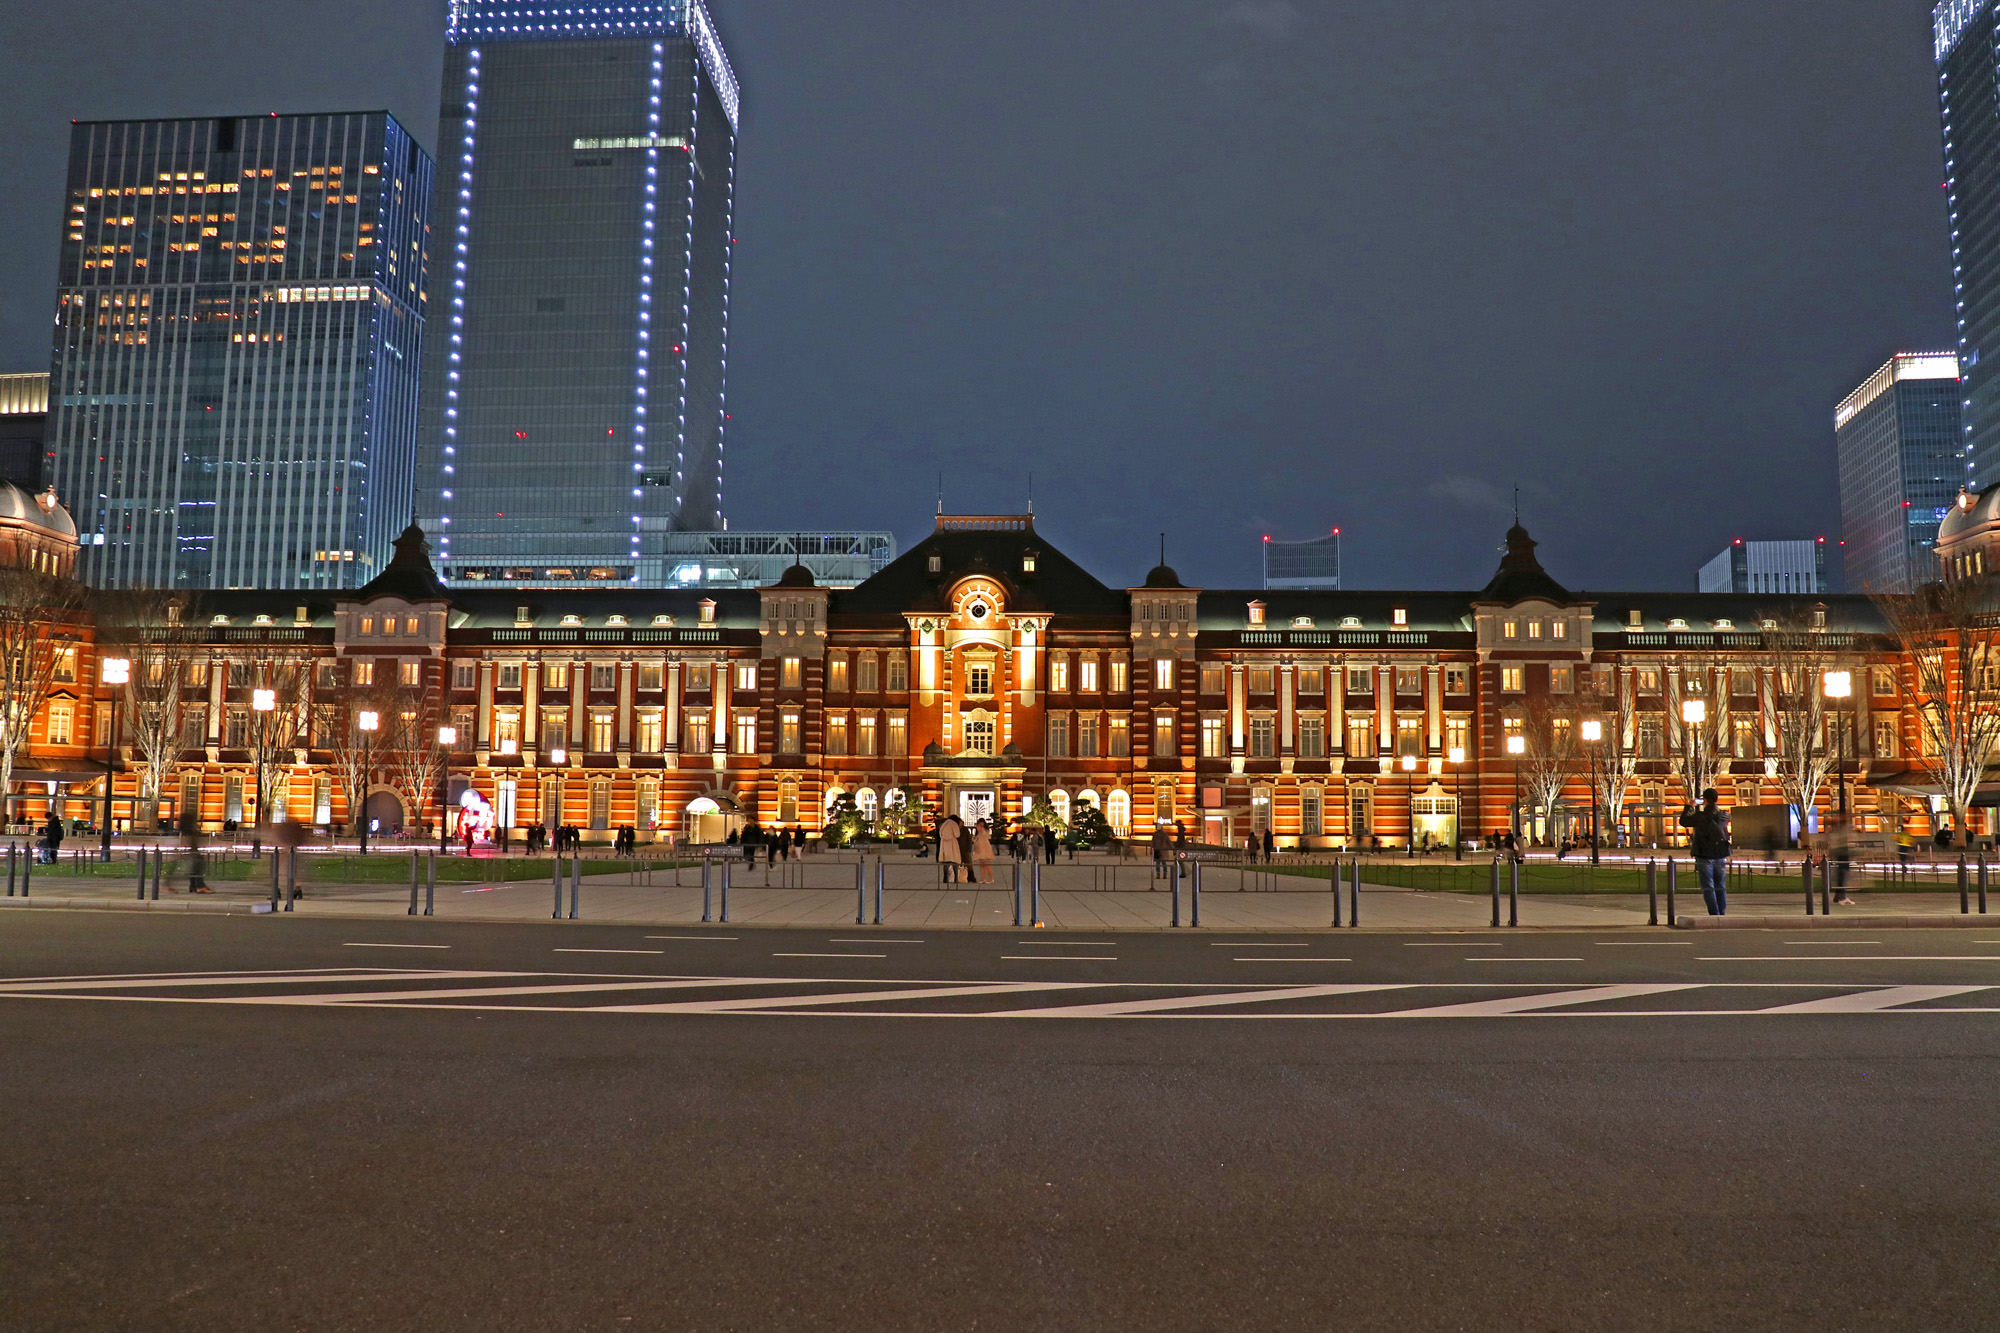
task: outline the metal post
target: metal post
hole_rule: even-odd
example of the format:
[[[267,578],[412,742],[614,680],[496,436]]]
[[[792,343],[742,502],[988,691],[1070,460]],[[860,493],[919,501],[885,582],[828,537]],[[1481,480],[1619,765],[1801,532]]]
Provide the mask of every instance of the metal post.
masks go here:
[[[1040,899],[1039,884],[1042,866],[1042,862],[1038,861],[1034,865],[1030,881],[1030,923],[1033,928],[1041,928],[1043,924],[1039,907]]]
[[[1821,910],[1822,916],[1830,916],[1832,903],[1831,894],[1831,863],[1825,855],[1820,858]]]
[[[1342,924],[1342,902],[1341,898],[1342,876],[1342,865],[1337,855],[1330,864],[1330,882],[1333,898],[1333,911],[1332,928],[1340,928]]]
[[[580,849],[571,856],[570,902],[568,917],[573,920],[578,918],[578,914],[581,872],[580,868],[581,862]]]
[[[1501,875],[1501,858],[1496,855],[1491,862],[1490,887],[1491,911],[1490,928],[1500,927]]]
[[[419,855],[413,850],[411,860],[410,898],[407,915],[418,915],[419,879]],[[274,875],[274,890],[275,888],[275,873]]]
[[[146,863],[146,848],[142,845],[135,850],[135,858],[138,867],[137,884],[137,900],[144,901],[146,897],[147,878]],[[9,852],[8,897],[14,896],[13,848],[10,844]]]
[[[1201,861],[1197,859],[1191,863],[1190,894],[1191,915],[1190,925],[1197,928],[1201,926],[1200,911],[1202,867]]]
[[[15,896],[16,880],[16,866],[18,851],[17,845],[10,842],[7,849],[8,861],[7,888],[7,895],[10,899]],[[140,892],[140,896],[143,900],[144,892],[143,865],[142,862]]]
[[[271,905],[274,912],[279,909],[280,897],[281,856],[280,849],[274,846],[271,861]]]
[[[885,876],[885,870],[882,857],[878,855],[875,860],[873,925],[883,924],[883,895]]]
[[[1356,928],[1359,924],[1359,910],[1361,883],[1361,861],[1358,855],[1353,864],[1352,892],[1349,917],[1349,928]]]
[[[857,859],[855,880],[857,897],[856,918],[857,926],[866,925],[866,869],[864,860]]]
[[[156,846],[154,850],[152,887],[150,895],[151,901],[158,901],[164,873],[165,857],[162,850]]]
[[[1013,866],[1014,927],[1021,927],[1023,923],[1023,864],[1017,860]]]
[[[31,843],[24,851],[22,862],[22,885],[21,896],[25,898],[30,895],[33,868],[35,855],[33,847]]]
[[[721,862],[720,903],[720,919],[722,923],[729,923],[729,896],[733,859],[726,858]]]
[[[1180,889],[1182,870],[1182,862],[1177,857],[1173,864],[1170,880],[1171,912],[1170,926],[1177,929],[1180,925]]]
[[[1983,851],[1979,856],[1977,882],[1978,914],[1983,915],[1988,914],[1988,889],[1989,867]]]
[[[703,905],[702,922],[707,923],[712,922],[711,891],[712,872],[714,864],[712,856],[705,855],[702,864],[702,877]]]
[[[1521,862],[1519,858],[1509,856],[1509,928],[1518,927],[1518,918]]]
[[[1649,858],[1646,871],[1647,892],[1649,903],[1649,925],[1655,926],[1659,925],[1659,915],[1657,862]]]
[[[430,916],[434,914],[434,904],[436,881],[436,853],[427,851],[427,868],[425,898],[423,915]]]
[[[285,910],[289,912],[294,910],[293,906],[298,895],[298,867],[299,849],[295,846],[287,849],[287,871],[286,904]]]
[[[1962,852],[1957,859],[1957,880],[1960,902],[1960,915],[1970,914],[1969,898],[1968,865],[1965,857]]]
[[[554,901],[552,919],[562,919],[562,856],[559,850],[552,860],[552,878]]]
[[[1808,855],[1802,860],[1802,875],[1805,895],[1806,915],[1811,916],[1815,915],[1815,904],[1813,890],[1813,877],[1812,858]]]

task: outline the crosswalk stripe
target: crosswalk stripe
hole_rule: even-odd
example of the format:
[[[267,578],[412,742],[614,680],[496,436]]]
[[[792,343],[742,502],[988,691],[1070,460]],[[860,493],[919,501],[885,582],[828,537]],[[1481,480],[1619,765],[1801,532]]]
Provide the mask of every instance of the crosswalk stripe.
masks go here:
[[[892,1001],[1085,988],[1096,988],[1084,983],[968,983],[960,985],[776,997],[751,997],[706,1001],[673,1002],[651,1005],[598,1006],[599,1012],[640,1013],[714,1013],[775,1008],[862,1003],[874,1001]]]
[[[1990,986],[1966,985],[1904,985],[1821,998],[1763,1009],[1758,1012],[1770,1014],[1841,1013],[1875,1012],[1921,1001],[1945,998],[1995,988]]]
[[[1401,1018],[1420,1017],[1473,1017],[1509,1015],[1600,1001],[1622,999],[1701,988],[1699,983],[1671,984],[1624,984],[1460,1003],[1389,1012],[1380,1016]]]
[[[381,969],[362,972],[299,975],[235,974],[146,978],[122,978],[43,982],[0,982],[0,993],[37,993],[125,988],[151,988],[268,984],[285,982],[340,983],[384,980],[385,974]],[[397,972],[390,974],[399,980],[449,980],[510,977],[519,974],[493,971],[437,971],[433,972]]]
[[[996,1012],[986,1015],[992,1017],[1108,1017],[1291,999],[1296,999],[1410,988],[1402,983],[1369,984],[1352,983],[1311,985],[1192,996],[1182,996]]]
[[[621,991],[788,984],[767,979],[747,978],[723,979],[698,978],[692,979],[658,979],[496,987],[471,987],[452,989],[410,989],[389,991],[216,997],[217,1002],[240,1004],[271,1004],[305,1006],[334,1006],[364,1004],[389,1004],[402,1001],[593,993]]]

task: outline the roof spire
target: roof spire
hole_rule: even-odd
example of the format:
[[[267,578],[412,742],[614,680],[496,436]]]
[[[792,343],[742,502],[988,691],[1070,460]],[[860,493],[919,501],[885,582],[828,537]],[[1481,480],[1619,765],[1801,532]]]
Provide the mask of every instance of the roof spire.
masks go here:
[[[1165,535],[1162,531],[1159,535],[1160,558],[1159,563],[1163,566],[1166,564],[1165,553]]]
[[[940,469],[937,474],[937,507],[936,512],[941,517],[944,513],[944,506],[942,488],[942,470]]]
[[[1027,502],[1028,515],[1032,517],[1034,510],[1033,483],[1033,473],[1030,469],[1027,474],[1028,487]]]
[[[1519,486],[1517,482],[1513,487],[1513,511],[1514,525],[1519,527]]]

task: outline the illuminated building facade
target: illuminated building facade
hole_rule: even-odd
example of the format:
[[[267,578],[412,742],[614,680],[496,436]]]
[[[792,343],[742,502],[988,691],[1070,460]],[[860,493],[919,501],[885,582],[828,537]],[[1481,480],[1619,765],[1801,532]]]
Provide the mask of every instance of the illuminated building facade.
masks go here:
[[[11,482],[30,491],[39,489],[44,470],[46,423],[49,377],[46,372],[17,374],[0,374],[0,481]]]
[[[418,508],[437,541],[442,576],[453,586],[541,586],[565,582],[640,582],[649,555],[657,566],[666,532],[719,530],[737,91],[726,55],[700,0],[573,6],[494,0],[454,0],[446,58],[437,304],[442,317],[427,373],[424,479]]]
[[[1979,489],[2000,481],[2000,43],[1994,0],[1943,0],[1934,7],[1934,53],[1938,69],[1945,177],[1957,321],[1965,461],[1961,480]]]
[[[414,489],[431,159],[385,111],[235,118],[77,123],[72,134],[53,356],[48,439],[54,482],[77,518],[82,576],[96,586],[351,588],[369,580],[388,556],[393,535],[409,520]]]
[[[1858,591],[1899,592],[1936,577],[1934,547],[1940,523],[1948,513],[1965,477],[1960,388],[1956,355],[1949,353],[1898,353],[1839,404],[1835,416],[1843,532],[1842,552],[1848,588]]]
[[[1825,539],[1748,541],[1737,539],[1698,570],[1698,587],[1702,593],[1817,594],[1828,592]]]

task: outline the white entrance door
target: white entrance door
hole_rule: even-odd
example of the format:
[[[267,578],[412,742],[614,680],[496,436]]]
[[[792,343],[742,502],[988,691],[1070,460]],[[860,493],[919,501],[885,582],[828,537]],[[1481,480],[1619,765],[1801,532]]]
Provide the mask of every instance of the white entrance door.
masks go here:
[[[981,818],[991,821],[995,807],[995,792],[989,788],[979,789],[960,789],[958,796],[958,814],[969,829]]]

